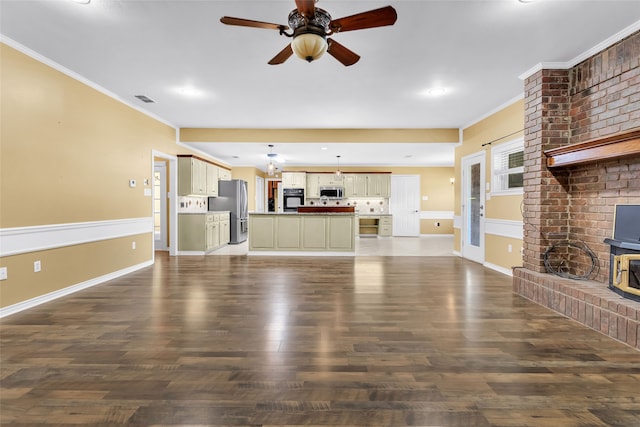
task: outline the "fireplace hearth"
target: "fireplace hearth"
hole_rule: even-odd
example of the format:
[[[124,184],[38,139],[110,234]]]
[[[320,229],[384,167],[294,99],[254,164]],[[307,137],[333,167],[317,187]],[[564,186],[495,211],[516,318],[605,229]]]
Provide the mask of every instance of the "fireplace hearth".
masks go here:
[[[610,245],[610,260],[609,287],[621,296],[640,302],[640,205],[616,205],[614,217],[613,238],[608,238],[603,241]]]

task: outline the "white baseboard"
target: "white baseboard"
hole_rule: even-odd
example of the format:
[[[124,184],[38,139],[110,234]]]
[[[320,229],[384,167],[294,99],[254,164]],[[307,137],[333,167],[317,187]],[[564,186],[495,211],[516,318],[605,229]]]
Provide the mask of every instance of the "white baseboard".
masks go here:
[[[18,303],[5,307],[0,309],[0,318],[14,314],[56,299],[102,283],[125,275],[154,264],[152,259],[145,262],[101,276],[46,294]]]
[[[484,265],[483,266],[496,271],[512,277],[513,275],[512,269],[508,269],[491,263],[486,262],[482,264]]]
[[[462,255],[460,251],[458,251],[454,250],[453,253],[454,256],[462,257]]]

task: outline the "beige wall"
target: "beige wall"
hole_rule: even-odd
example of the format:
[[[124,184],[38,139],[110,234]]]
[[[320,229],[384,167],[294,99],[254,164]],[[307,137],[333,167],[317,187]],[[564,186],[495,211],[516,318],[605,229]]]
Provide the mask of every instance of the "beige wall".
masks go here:
[[[456,179],[454,209],[457,216],[461,216],[461,161],[464,156],[481,152],[485,152],[485,182],[490,184],[492,171],[491,147],[495,147],[523,136],[524,118],[524,100],[519,100],[484,119],[463,130],[463,144],[456,148],[455,173]],[[520,250],[522,246],[522,240],[497,235],[485,234],[485,262],[507,269],[522,265]],[[485,202],[485,214],[487,220],[522,221],[520,206],[522,199],[522,195],[511,195],[507,196],[493,196]],[[456,228],[454,232],[454,250],[461,251],[461,230]],[[508,252],[509,244],[512,251]],[[481,146],[491,141],[489,145]]]
[[[175,129],[152,118],[4,44],[0,44],[0,121],[2,125],[0,131],[0,229],[48,225],[148,218],[152,217],[152,198],[144,195],[144,188],[151,189],[152,179],[153,150],[172,155],[189,151],[176,145]],[[114,272],[148,262],[153,258],[152,233],[129,237],[111,239],[9,256],[0,258],[0,266],[8,267],[8,279],[0,283],[0,305],[4,307]],[[42,262],[42,272],[33,273],[33,263],[36,259]],[[129,188],[129,179],[136,179],[137,188]],[[144,179],[149,180],[149,186],[145,188]],[[136,250],[132,249],[132,241],[136,241]]]

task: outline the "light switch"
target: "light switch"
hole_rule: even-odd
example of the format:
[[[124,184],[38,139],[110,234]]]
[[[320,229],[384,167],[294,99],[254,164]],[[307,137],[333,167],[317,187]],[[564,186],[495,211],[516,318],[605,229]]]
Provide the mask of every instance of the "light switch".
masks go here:
[[[422,195],[422,200],[424,201],[428,201],[428,196],[424,195],[423,197]]]
[[[0,270],[0,280],[7,280],[8,276],[8,272],[7,267],[1,267]]]

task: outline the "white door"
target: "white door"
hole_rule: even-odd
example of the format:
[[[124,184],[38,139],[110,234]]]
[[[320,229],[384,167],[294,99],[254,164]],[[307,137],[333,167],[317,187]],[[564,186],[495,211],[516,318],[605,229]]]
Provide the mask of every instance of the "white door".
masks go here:
[[[408,236],[415,237],[420,235],[420,175],[399,175],[391,174],[391,187],[390,212],[393,216],[393,236]]]
[[[255,189],[255,212],[265,212],[265,181],[263,177],[256,176]]]
[[[167,209],[166,168],[166,163],[161,161],[155,161],[154,166],[153,193],[154,240],[154,250],[167,250]]]
[[[480,152],[475,154],[463,157],[462,162],[462,204],[461,208],[462,216],[462,256],[475,262],[484,263],[484,236],[485,220],[484,216],[485,196],[485,152]]]

